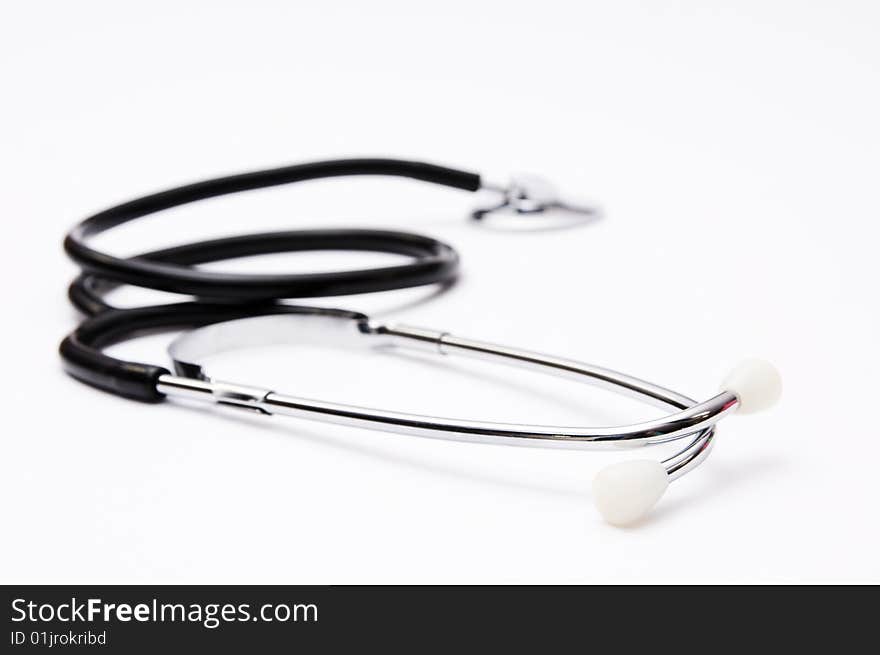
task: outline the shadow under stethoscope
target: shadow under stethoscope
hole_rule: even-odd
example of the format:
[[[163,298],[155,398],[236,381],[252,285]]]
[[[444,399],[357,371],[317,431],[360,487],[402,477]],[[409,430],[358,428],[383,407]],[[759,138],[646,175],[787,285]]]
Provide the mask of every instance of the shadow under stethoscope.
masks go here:
[[[573,481],[570,476],[565,483],[550,483],[522,480],[513,469],[508,472],[468,469],[464,461],[460,466],[453,462],[440,463],[433,459],[434,450],[427,451],[424,457],[395,449],[395,439],[428,439],[423,437],[404,436],[348,426],[341,427],[324,424],[314,429],[308,426],[308,421],[263,415],[247,410],[217,405],[207,408],[203,405],[191,405],[184,402],[168,403],[179,411],[198,411],[206,416],[239,423],[272,434],[302,439],[312,443],[424,473],[469,482],[523,490],[533,493],[579,500],[589,499],[590,477],[586,473],[581,480]],[[499,371],[477,371],[453,362],[432,360],[428,354],[421,355],[389,348],[380,348],[383,357],[391,357],[413,364],[445,371],[477,383],[495,386],[536,397],[567,410],[588,414],[592,409],[606,421],[612,420],[610,413],[603,414],[600,408],[587,405],[584,398],[576,394],[568,395],[552,394],[540,389],[538,384],[526,384],[510,378]],[[449,443],[450,447],[471,448],[498,448],[494,445],[456,444]],[[590,453],[567,450],[568,455],[582,457]],[[368,438],[359,437],[357,433],[361,433]]]
[[[180,403],[173,403],[176,411],[197,411],[213,418],[240,423],[248,428],[287,438],[291,436],[313,444],[428,474],[470,483],[486,484],[584,504],[584,517],[614,530],[635,531],[651,528],[685,510],[725,493],[759,477],[777,473],[781,463],[778,459],[756,461],[735,468],[722,466],[713,468],[698,493],[686,493],[674,498],[665,498],[645,517],[632,525],[621,527],[607,526],[591,506],[592,498],[590,468],[585,466],[585,474],[579,482],[569,480],[564,484],[546,484],[519,479],[512,470],[510,476],[502,473],[470,470],[452,464],[440,463],[429,458],[394,452],[392,444],[384,446],[370,444],[358,437],[335,435],[328,429],[321,431],[307,429],[302,424],[275,422],[270,417],[247,414],[237,409],[216,407],[212,410]],[[373,431],[368,431],[376,438],[413,438],[399,435],[383,435]],[[456,444],[465,449],[474,444]],[[569,455],[576,455],[578,451],[567,451]],[[349,431],[358,431],[358,428],[344,428]]]
[[[538,472],[533,480],[523,479],[520,467],[505,469],[469,468],[463,456],[461,463],[453,461],[439,462],[434,458],[437,450],[427,449],[424,456],[405,450],[396,449],[395,440],[422,438],[381,433],[377,431],[347,426],[341,427],[326,425],[313,429],[303,420],[266,416],[235,408],[216,406],[209,408],[174,402],[175,411],[198,411],[207,417],[229,420],[284,438],[293,437],[321,446],[427,474],[472,483],[485,484],[584,503],[585,516],[589,515],[592,483],[590,472],[596,466],[585,461],[583,477],[572,476],[569,467],[563,475],[551,481],[549,476]],[[742,484],[745,480],[773,472],[781,463],[774,460],[763,460],[736,468],[711,465],[712,458],[705,465],[716,469],[697,484],[697,493],[676,494],[660,503],[656,509],[642,520],[626,529],[649,528],[656,521]],[[538,396],[558,406],[583,412],[590,410],[579,395],[563,396],[546,392],[507,377],[500,373],[476,371],[448,362],[432,361],[426,357],[387,349],[384,355],[431,367],[442,368],[472,380]],[[565,454],[572,457],[594,457],[597,453],[567,450]],[[609,412],[604,412],[604,419],[609,425],[615,421]],[[449,444],[464,449],[476,447],[472,444]],[[619,452],[631,458],[637,450],[628,450]],[[602,414],[600,407],[592,407],[593,413]],[[478,456],[491,457],[491,452],[482,452]],[[546,459],[542,466],[553,466]]]
[[[785,467],[785,461],[777,457],[755,459],[745,462],[741,462],[734,466],[717,463],[711,457],[701,467],[713,467],[700,481],[700,487],[690,493],[676,494],[671,497],[664,497],[649,513],[633,524],[614,528],[618,530],[634,530],[645,529],[672,518],[685,510],[691,510],[709,500],[726,493],[756,479],[770,475],[778,475],[780,468]],[[671,489],[678,484],[687,484],[680,482],[674,482]]]
[[[176,402],[173,407],[178,411],[197,411],[212,417],[240,423],[251,429],[255,428],[275,435],[292,436],[319,445],[425,473],[473,483],[488,484],[527,491],[533,493],[583,500],[588,492],[589,480],[585,479],[584,488],[555,486],[536,484],[503,475],[480,473],[452,465],[440,464],[430,459],[393,452],[390,448],[377,445],[368,445],[364,440],[331,434],[332,427],[328,426],[322,431],[312,430],[295,423],[271,421],[272,417],[261,416],[230,408],[216,407],[207,410],[203,407]],[[364,431],[376,438],[412,438],[399,435],[381,434],[377,431]],[[339,430],[352,431],[359,429],[346,427]],[[474,444],[459,444],[464,448]]]
[[[290,436],[323,446],[422,472],[466,481],[518,489],[540,494],[582,500],[589,497],[590,477],[586,474],[580,481],[550,484],[526,481],[518,477],[516,471],[505,472],[481,470],[469,470],[465,465],[459,466],[454,463],[438,463],[426,452],[424,457],[394,450],[394,439],[426,439],[421,437],[403,436],[347,426],[341,427],[324,424],[321,429],[307,427],[307,421],[262,415],[246,410],[216,405],[209,408],[179,402],[167,403],[182,411],[198,411],[211,417],[234,421],[272,434]],[[396,350],[392,348],[381,348],[382,356],[403,360],[409,363],[445,371],[480,384],[492,385],[538,398],[563,409],[580,413],[596,412],[604,421],[612,421],[612,415],[596,406],[591,408],[579,394],[563,395],[550,393],[541,389],[539,384],[525,384],[506,376],[500,371],[477,371],[453,362],[431,360],[430,356]],[[449,446],[464,448],[497,448],[493,446],[458,443]],[[582,456],[590,454],[568,449],[568,455]],[[369,438],[358,437],[356,433],[369,434]]]
[[[597,210],[586,213],[580,213],[568,211],[545,210],[541,212],[506,212],[473,220],[470,224],[480,229],[498,232],[526,232],[530,233],[541,232],[553,232],[571,230],[591,226],[603,219],[602,211]]]

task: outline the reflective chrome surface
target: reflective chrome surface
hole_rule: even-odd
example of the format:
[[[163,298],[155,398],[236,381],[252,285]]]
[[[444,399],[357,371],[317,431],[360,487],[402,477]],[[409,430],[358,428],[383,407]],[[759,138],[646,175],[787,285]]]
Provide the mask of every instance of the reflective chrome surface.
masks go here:
[[[688,439],[687,446],[663,462],[672,480],[696,467],[707,456],[712,444],[715,423],[737,407],[737,397],[725,391],[701,403],[670,390],[606,368],[489,343],[459,338],[446,332],[414,327],[372,324],[367,320],[332,316],[276,315],[249,318],[210,325],[181,335],[169,348],[179,376],[162,376],[156,389],[165,395],[214,402],[268,414],[278,414],[345,425],[365,427],[413,435],[478,442],[579,448],[632,447]],[[208,355],[253,345],[288,343],[329,343],[343,347],[384,346],[419,348],[447,356],[458,355],[492,360],[599,385],[675,412],[666,416],[636,424],[611,427],[591,427],[512,424],[444,418],[353,406],[290,396],[267,389],[249,387],[211,380],[199,362]]]
[[[585,203],[566,200],[549,181],[539,176],[523,174],[512,178],[508,185],[484,183],[481,188],[500,193],[502,197],[499,201],[486,207],[475,209],[472,213],[472,217],[479,220],[491,213],[507,210],[520,214],[538,214],[552,209],[592,217],[599,215],[599,209]]]

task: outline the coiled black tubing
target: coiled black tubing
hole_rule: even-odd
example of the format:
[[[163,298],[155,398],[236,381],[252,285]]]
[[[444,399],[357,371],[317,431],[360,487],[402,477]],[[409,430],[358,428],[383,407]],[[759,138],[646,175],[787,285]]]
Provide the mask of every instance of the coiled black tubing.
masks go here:
[[[307,163],[210,179],[145,196],[104,210],[82,221],[69,232],[64,241],[64,249],[82,270],[69,287],[69,298],[87,317],[60,345],[60,352],[66,371],[79,380],[109,392],[142,401],[155,402],[165,398],[155,387],[160,376],[171,373],[164,367],[116,359],[102,352],[106,347],[149,330],[180,329],[255,315],[278,313],[315,313],[362,317],[359,313],[286,304],[282,300],[355,294],[390,290],[451,281],[458,272],[458,255],[452,247],[432,238],[408,232],[358,229],[322,229],[269,232],[194,242],[123,258],[99,251],[86,244],[90,237],[155,212],[217,196],[314,179],[356,175],[380,175],[406,177],[469,191],[479,190],[481,182],[477,174],[420,162],[389,159],[348,159]],[[297,274],[236,274],[207,271],[197,265],[223,260],[263,254],[319,250],[371,251],[409,256],[412,260],[398,265],[346,271]],[[102,297],[113,287],[123,284],[194,296],[197,300],[133,308],[115,308]]]

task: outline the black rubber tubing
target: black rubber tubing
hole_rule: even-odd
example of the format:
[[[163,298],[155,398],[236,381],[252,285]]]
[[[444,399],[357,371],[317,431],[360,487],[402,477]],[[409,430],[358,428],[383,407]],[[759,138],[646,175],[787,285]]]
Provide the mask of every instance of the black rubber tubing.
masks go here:
[[[181,329],[255,315],[277,313],[329,313],[364,319],[360,313],[282,304],[284,299],[356,294],[448,282],[458,273],[458,256],[452,247],[432,238],[406,232],[356,229],[302,230],[255,234],[195,242],[122,259],[90,248],[85,239],[137,218],[169,208],[220,195],[314,179],[350,175],[386,175],[407,177],[470,191],[480,189],[479,175],[420,162],[386,159],[349,159],[308,163],[212,179],[149,195],[111,208],[87,218],[71,230],[64,242],[64,249],[83,271],[69,287],[69,299],[88,317],[61,343],[60,352],[66,372],[83,382],[118,395],[153,403],[165,398],[155,387],[160,376],[171,372],[163,367],[121,360],[105,354],[101,349],[147,331]],[[282,275],[228,274],[195,269],[194,265],[252,255],[309,250],[352,250],[385,252],[410,256],[412,261],[401,265],[340,272]],[[111,307],[102,296],[119,283],[196,296],[195,301],[126,309]]]

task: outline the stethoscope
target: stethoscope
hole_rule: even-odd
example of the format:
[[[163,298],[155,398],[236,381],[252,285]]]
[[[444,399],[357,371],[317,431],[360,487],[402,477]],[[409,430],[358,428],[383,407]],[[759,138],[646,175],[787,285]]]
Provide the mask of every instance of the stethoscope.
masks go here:
[[[68,374],[110,393],[152,403],[171,398],[217,403],[263,414],[276,414],[443,439],[548,447],[597,448],[640,447],[683,440],[684,446],[665,460],[638,459],[610,465],[598,473],[593,482],[594,501],[605,519],[618,526],[633,523],[645,514],[664,493],[668,485],[703,462],[713,446],[716,422],[731,413],[752,413],[773,405],[781,394],[781,379],[773,366],[762,360],[743,361],[724,381],[718,394],[701,402],[651,383],[595,365],[459,337],[444,331],[374,322],[360,312],[283,304],[283,299],[355,294],[451,282],[460,264],[454,248],[436,239],[406,232],[356,229],[301,230],[254,234],[196,242],[121,259],[88,246],[87,238],[143,216],[191,202],[225,194],[319,178],[354,175],[402,176],[469,191],[490,190],[499,193],[499,202],[471,214],[477,220],[494,211],[509,210],[525,215],[556,209],[587,217],[595,213],[592,207],[564,202],[550,185],[537,178],[519,178],[507,185],[491,185],[476,174],[419,162],[385,159],[349,159],[302,164],[207,180],[142,197],[95,214],[72,228],[63,247],[83,271],[68,288],[71,301],[88,317],[61,343],[60,352]],[[329,343],[342,346],[418,348],[446,356],[467,356],[515,365],[599,385],[670,411],[660,419],[613,427],[583,427],[512,424],[434,417],[299,398],[272,390],[212,379],[205,370],[203,360],[214,354],[258,344]],[[196,268],[198,264],[253,255],[308,250],[354,250],[390,253],[411,257],[406,264],[348,271],[282,275],[215,273]],[[108,346],[151,330],[186,330],[168,347],[175,373],[164,367],[120,360],[102,352]],[[120,283],[194,296],[199,300],[133,308],[115,308],[102,297]]]

